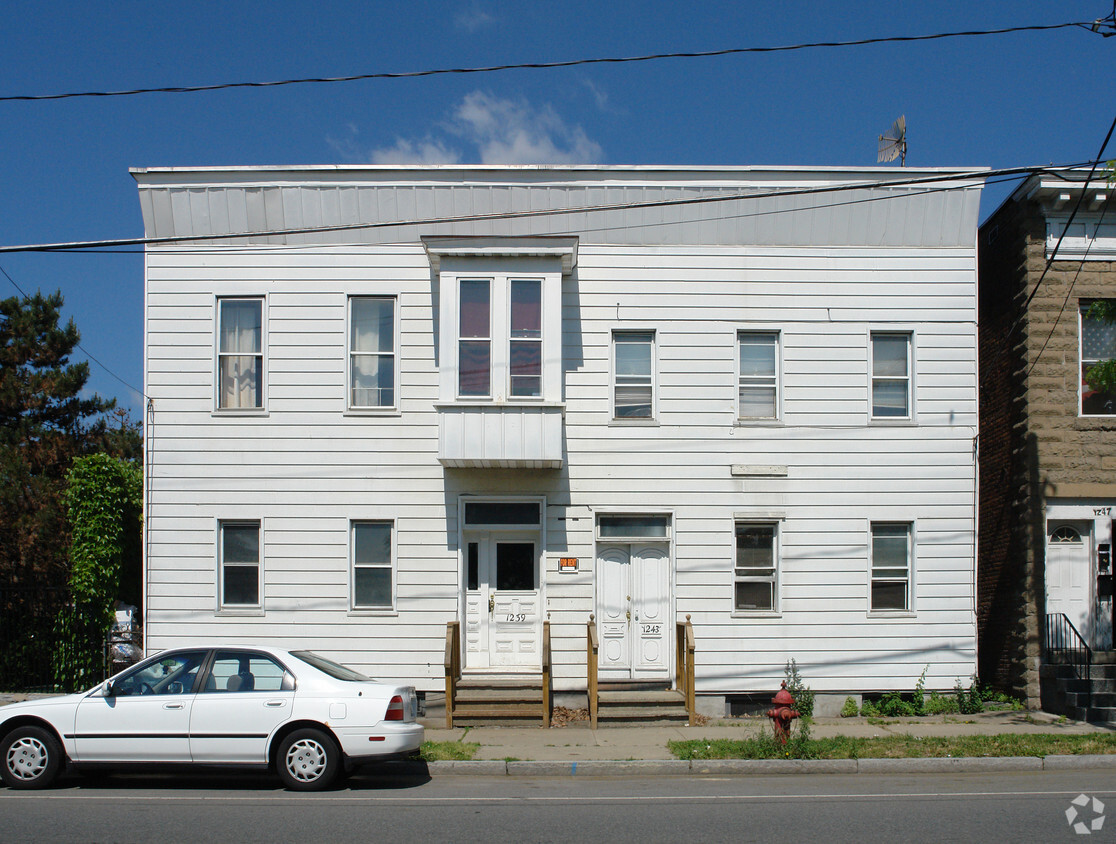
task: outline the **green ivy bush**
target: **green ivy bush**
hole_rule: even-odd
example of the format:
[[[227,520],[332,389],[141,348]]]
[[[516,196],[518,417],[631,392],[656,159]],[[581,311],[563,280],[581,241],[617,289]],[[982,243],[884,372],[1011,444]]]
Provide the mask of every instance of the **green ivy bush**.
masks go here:
[[[840,717],[844,718],[855,717],[860,713],[855,698],[848,696],[845,701],[840,713]]]
[[[142,504],[142,474],[139,465],[101,453],[75,459],[67,478],[66,504],[72,531],[70,555],[70,584],[73,603],[56,620],[62,644],[55,658],[55,682],[61,690],[85,688],[101,680],[104,640],[113,620],[113,607],[121,591],[121,574],[128,549],[138,546],[135,540],[141,530]]]

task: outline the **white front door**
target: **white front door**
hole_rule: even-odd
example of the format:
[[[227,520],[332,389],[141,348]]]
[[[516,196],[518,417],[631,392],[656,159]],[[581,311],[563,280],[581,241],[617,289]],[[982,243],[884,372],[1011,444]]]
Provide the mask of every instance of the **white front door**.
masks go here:
[[[1090,522],[1051,522],[1047,525],[1049,529],[1046,553],[1046,595],[1047,613],[1064,613],[1087,643],[1092,645],[1092,618],[1093,612]]]
[[[470,531],[465,534],[464,545],[466,593],[464,649],[466,667],[472,669],[541,669],[541,613],[539,582],[539,534],[534,532]]]
[[[668,676],[670,663],[669,650],[672,639],[669,618],[669,596],[670,570],[667,546],[658,544],[612,544],[599,547],[597,565],[598,596],[597,601],[598,634],[600,646],[598,667],[601,680],[660,679]]]

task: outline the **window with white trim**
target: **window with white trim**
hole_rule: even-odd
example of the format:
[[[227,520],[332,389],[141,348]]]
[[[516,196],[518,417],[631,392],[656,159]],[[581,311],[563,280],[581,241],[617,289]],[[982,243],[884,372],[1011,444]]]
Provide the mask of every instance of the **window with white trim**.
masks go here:
[[[1086,383],[1086,374],[1090,368],[1107,360],[1116,359],[1116,324],[1111,324],[1099,319],[1088,318],[1087,313],[1091,302],[1082,303],[1079,311],[1080,325],[1080,416],[1116,416],[1116,393],[1096,391]]]
[[[389,610],[393,608],[393,523],[389,521],[354,521],[351,525],[352,596],[352,609],[362,609]]]
[[[349,298],[350,311],[349,316],[349,406],[353,409],[391,409],[396,405],[396,301],[394,297],[354,297]]]
[[[906,332],[871,332],[871,418],[886,420],[911,418],[911,339],[911,334]]]
[[[777,420],[779,413],[779,332],[740,331],[737,336],[738,354],[738,417],[743,420]]]
[[[259,521],[221,521],[219,525],[218,571],[219,589],[219,607],[224,608],[261,607],[261,593],[262,571],[260,547],[261,526]]]
[[[543,395],[543,314],[542,279],[498,276],[491,278],[459,278],[458,283],[458,369],[457,395],[462,398],[495,398],[505,396],[514,399],[537,399]]]
[[[871,526],[871,567],[870,610],[875,611],[908,611],[911,607],[910,594],[912,543],[912,525],[908,523],[874,522]]]
[[[618,420],[653,419],[655,407],[654,382],[655,331],[613,331],[613,417]]]
[[[735,527],[734,609],[738,612],[773,612],[777,610],[778,568],[778,525],[773,523],[736,522]]]
[[[217,381],[217,406],[221,409],[263,409],[264,367],[263,322],[263,298],[252,298],[222,298],[218,300]]]

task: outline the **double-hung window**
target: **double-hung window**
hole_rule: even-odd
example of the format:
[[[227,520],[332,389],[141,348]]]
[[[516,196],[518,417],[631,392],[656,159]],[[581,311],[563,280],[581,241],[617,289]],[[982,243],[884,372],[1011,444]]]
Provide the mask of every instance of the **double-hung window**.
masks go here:
[[[356,521],[351,524],[352,598],[352,609],[389,610],[393,608],[393,523],[389,521]]]
[[[912,418],[911,334],[903,332],[871,332],[871,415],[873,419],[890,420]]]
[[[219,525],[219,557],[218,561],[219,603],[220,608],[241,608],[261,606],[261,571],[260,536],[261,530],[260,521],[222,521]]]
[[[734,608],[738,612],[773,612],[777,610],[778,533],[776,523],[756,523],[736,522],[735,527]]]
[[[540,279],[510,279],[510,284],[509,394],[514,398],[530,397],[537,398],[541,396],[542,352],[542,283]]]
[[[396,366],[395,321],[396,301],[394,297],[362,297],[350,297],[350,338],[349,343],[350,407],[354,409],[389,409],[396,406]]]
[[[613,336],[613,417],[618,420],[649,419],[654,418],[655,401],[654,386],[655,331],[614,331]]]
[[[871,524],[871,584],[870,607],[871,611],[908,611],[911,607],[910,597],[912,542],[912,524],[881,522]]]
[[[738,417],[743,420],[773,420],[778,418],[779,360],[779,333],[773,332],[740,331],[737,336],[739,373],[738,378]]]
[[[542,280],[538,278],[497,277],[493,278],[463,278],[459,279],[458,312],[458,371],[457,394],[463,398],[493,398],[506,396],[512,399],[541,398],[543,390],[543,345]]]
[[[1116,324],[1111,324],[1099,319],[1089,318],[1087,314],[1091,303],[1084,303],[1080,309],[1080,415],[1085,416],[1116,416],[1116,392],[1103,392],[1095,390],[1086,383],[1086,375],[1089,369],[1104,361],[1116,359]]]
[[[220,409],[263,409],[264,371],[263,320],[263,298],[220,298],[218,302],[217,383],[217,404]]]

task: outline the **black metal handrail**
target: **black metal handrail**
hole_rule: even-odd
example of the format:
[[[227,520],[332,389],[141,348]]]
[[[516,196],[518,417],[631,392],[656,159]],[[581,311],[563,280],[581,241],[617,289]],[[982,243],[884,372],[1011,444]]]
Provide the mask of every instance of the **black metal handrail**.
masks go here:
[[[1085,701],[1086,710],[1090,707],[1092,686],[1091,680],[1092,650],[1073,624],[1064,613],[1051,613],[1046,615],[1046,621],[1044,635],[1044,648],[1048,661],[1055,661],[1051,658],[1057,655],[1063,663],[1072,665],[1078,678],[1086,682]]]

